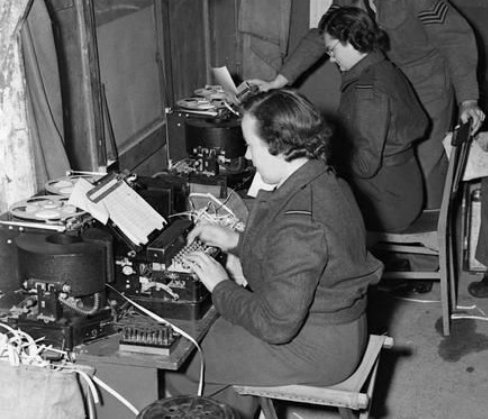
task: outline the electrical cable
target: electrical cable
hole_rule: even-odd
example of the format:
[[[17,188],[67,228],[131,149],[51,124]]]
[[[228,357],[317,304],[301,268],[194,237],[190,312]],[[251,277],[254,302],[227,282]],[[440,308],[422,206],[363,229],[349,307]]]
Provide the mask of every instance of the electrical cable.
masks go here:
[[[97,377],[93,376],[94,377],[91,377],[94,382],[104,389],[127,407],[136,415],[138,415],[139,411],[129,402],[113,389]]]
[[[195,346],[199,353],[200,359],[200,374],[198,390],[197,394],[200,398],[203,394],[204,378],[204,368],[205,370],[203,352],[199,344],[193,337],[183,330],[170,322],[142,306],[136,302],[127,297],[109,284],[106,284],[106,286],[115,292],[121,297],[125,300],[144,313],[158,322],[162,323],[170,327],[181,335],[189,340]]]
[[[74,364],[68,352],[45,345],[37,345],[40,340],[35,340],[28,334],[20,330],[15,329],[4,323],[0,322],[0,326],[7,330],[7,333],[0,333],[0,361],[8,361],[12,367],[18,367],[21,365],[43,368],[49,368],[55,371],[76,373],[85,381],[88,387],[88,419],[96,419],[96,414],[93,402],[100,405],[100,400],[97,388],[94,383],[103,388],[126,406],[137,415],[139,413],[135,407],[122,396],[109,386],[97,377],[87,373],[85,369],[91,370],[91,368],[86,366]],[[47,351],[53,351],[64,356],[62,360],[54,363],[45,359],[40,356]]]

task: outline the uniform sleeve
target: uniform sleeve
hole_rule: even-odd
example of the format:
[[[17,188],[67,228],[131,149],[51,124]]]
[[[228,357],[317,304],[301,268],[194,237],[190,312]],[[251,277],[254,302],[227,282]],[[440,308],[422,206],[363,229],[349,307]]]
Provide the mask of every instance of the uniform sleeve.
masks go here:
[[[369,84],[365,84],[356,86],[356,97],[353,114],[350,115],[352,128],[351,132],[352,138],[351,168],[355,176],[362,178],[370,178],[376,175],[382,164],[383,153],[390,125],[390,106],[388,97],[380,92],[375,92],[373,86]]]
[[[320,34],[318,29],[314,28],[309,31],[301,40],[293,52],[285,61],[279,73],[286,77],[290,84],[294,83],[298,77],[306,71],[322,57],[325,53],[325,46],[323,38]]]
[[[290,84],[293,84],[296,80],[299,77],[320,59],[325,53],[325,45],[323,37],[319,32],[318,28],[313,28],[302,38],[297,46],[292,53],[288,56],[279,72],[281,74],[286,77]],[[357,2],[353,0],[334,0],[332,4],[326,13],[338,8],[346,6],[354,6]]]
[[[474,32],[466,20],[445,0],[417,0],[410,2],[418,18],[426,30],[429,38],[438,49],[446,60],[455,91],[457,100],[460,103],[466,100],[478,100],[479,92],[477,80],[477,68],[478,54]]]
[[[283,344],[293,340],[306,319],[323,271],[327,262],[327,247],[324,230],[312,222],[310,213],[300,213],[298,214],[285,214],[273,229],[276,234],[271,235],[263,262],[263,277],[259,287],[252,291],[242,288],[230,281],[224,281],[215,288],[212,295],[213,301],[219,313],[228,320],[243,327],[255,336],[271,344]]]

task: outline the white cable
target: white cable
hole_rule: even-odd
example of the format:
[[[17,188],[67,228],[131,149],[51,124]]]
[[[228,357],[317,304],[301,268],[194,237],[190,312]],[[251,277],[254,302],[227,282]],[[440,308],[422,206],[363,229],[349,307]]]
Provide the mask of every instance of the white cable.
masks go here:
[[[114,397],[129,408],[135,415],[139,415],[139,412],[134,406],[118,393],[113,389],[97,377],[96,376],[92,376],[92,380],[97,384],[104,389]]]
[[[451,319],[468,319],[479,320],[488,321],[488,317],[478,316],[473,315],[457,314],[452,314],[451,317]]]
[[[139,413],[135,407],[117,392],[95,376],[91,377],[77,365],[71,363],[53,364],[43,359],[39,354],[45,350],[53,350],[62,354],[67,357],[67,352],[55,349],[44,345],[38,347],[32,348],[33,338],[21,330],[16,330],[0,322],[0,325],[5,327],[12,335],[11,339],[3,338],[4,334],[0,334],[0,344],[0,358],[3,353],[3,346],[6,345],[7,356],[10,364],[15,367],[19,366],[23,364],[43,368],[50,367],[58,371],[65,370],[77,373],[86,381],[89,390],[88,395],[96,404],[100,403],[99,394],[94,382],[98,384],[118,400],[128,407],[131,411],[137,415]],[[94,419],[96,417],[92,403],[88,403],[89,413],[89,417]],[[25,353],[25,347],[29,351],[34,353]],[[27,343],[23,343],[26,339]]]
[[[98,391],[93,381],[94,377],[90,377],[87,373],[78,369],[73,370],[80,375],[80,377],[84,379],[88,386],[88,391],[87,395],[88,399],[89,419],[96,419],[96,415],[95,410],[93,403],[100,404],[100,401]]]
[[[109,284],[105,285],[114,291],[128,302],[153,319],[170,327],[177,332],[186,338],[195,345],[199,353],[201,363],[200,364],[200,376],[198,390],[198,395],[200,398],[203,394],[204,374],[204,359],[202,350],[199,344],[193,337],[183,330],[161,317],[149,310],[127,297]]]
[[[486,317],[487,316],[485,312],[481,309],[478,307],[475,308],[482,314],[482,315]]]
[[[237,116],[240,116],[240,114],[236,111],[228,104],[226,100],[223,100],[222,102],[226,108]]]
[[[9,338],[6,334],[0,333],[0,359],[5,358],[5,351],[9,364],[14,367],[18,367],[21,365],[43,368],[52,368],[54,372],[69,371],[77,373],[87,382],[89,390],[88,397],[96,403],[100,402],[98,395],[97,389],[89,375],[79,367],[70,362],[62,361],[60,363],[54,364],[42,358],[41,354],[46,351],[53,351],[61,354],[65,359],[68,358],[68,352],[52,348],[52,346],[41,345],[37,346],[37,342],[42,339],[35,340],[28,334],[20,330],[15,329],[1,322],[0,326],[4,327],[11,336]],[[88,413],[90,419],[96,419],[93,403],[88,403],[89,412]]]

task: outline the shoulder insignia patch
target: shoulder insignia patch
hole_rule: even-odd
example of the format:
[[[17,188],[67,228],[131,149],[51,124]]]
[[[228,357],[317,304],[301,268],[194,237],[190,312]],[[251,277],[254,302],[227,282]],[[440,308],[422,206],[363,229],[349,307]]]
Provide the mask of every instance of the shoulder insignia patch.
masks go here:
[[[419,20],[424,24],[442,24],[445,22],[448,11],[448,6],[444,0],[438,0],[433,7],[418,13]]]
[[[372,99],[374,96],[374,85],[372,82],[368,81],[361,81],[363,82],[356,83],[354,87],[355,90],[357,94],[360,97],[364,99]]]
[[[361,83],[357,83],[355,86],[355,88],[356,90],[371,91],[373,90],[373,84],[368,82],[363,82]]]

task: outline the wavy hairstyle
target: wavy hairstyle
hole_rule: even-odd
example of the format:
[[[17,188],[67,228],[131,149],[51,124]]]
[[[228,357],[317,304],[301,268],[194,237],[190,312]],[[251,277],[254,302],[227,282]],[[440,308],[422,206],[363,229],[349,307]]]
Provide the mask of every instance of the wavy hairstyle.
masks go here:
[[[380,29],[376,23],[367,12],[362,9],[355,7],[340,7],[324,15],[319,22],[319,32],[323,34],[327,33],[332,37],[339,40],[342,44],[349,43],[357,50],[362,53],[370,53],[374,51],[387,51],[389,48],[389,40],[388,36],[384,30]]]
[[[329,143],[333,133],[332,127],[327,123],[319,111],[304,97],[292,89],[277,89],[266,92],[262,92],[252,96],[241,105],[241,113],[250,115],[256,119],[257,134],[268,146],[269,153],[273,155],[283,154],[286,161],[291,161],[298,158],[319,159],[327,162],[329,155]]]

